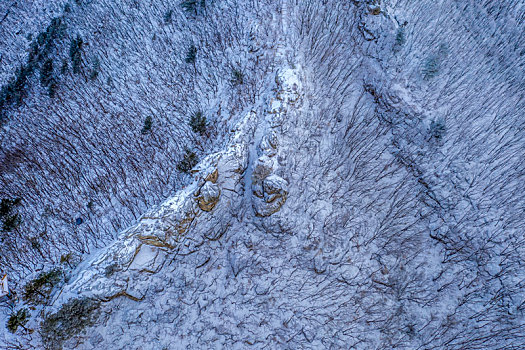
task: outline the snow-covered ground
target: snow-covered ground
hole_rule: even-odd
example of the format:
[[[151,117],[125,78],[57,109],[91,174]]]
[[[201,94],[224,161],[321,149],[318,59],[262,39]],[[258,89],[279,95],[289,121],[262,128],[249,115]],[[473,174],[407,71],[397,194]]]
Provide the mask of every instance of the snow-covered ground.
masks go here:
[[[3,158],[15,144],[40,157],[41,170],[30,167],[26,157],[2,173],[2,195],[15,196],[33,180],[56,192],[37,192],[41,202],[67,206],[81,198],[99,171],[108,175],[96,195],[108,198],[89,216],[77,208],[45,219],[36,200],[23,200],[21,238],[25,242],[48,221],[51,258],[48,262],[37,257],[27,268],[18,267],[16,257],[3,254],[1,269],[17,268],[20,282],[33,271],[57,261],[64,246],[76,250],[64,240],[101,235],[78,246],[95,248],[53,293],[45,312],[57,312],[67,301],[90,296],[102,301],[96,322],[64,342],[64,348],[87,349],[262,349],[525,349],[525,236],[525,120],[524,116],[525,8],[524,1],[291,1],[250,1],[216,0],[189,12],[163,1],[83,1],[67,15],[69,36],[79,33],[89,45],[84,48],[87,65],[91,54],[99,57],[102,69],[95,81],[70,74],[61,78],[57,99],[39,94],[36,80],[24,105],[13,109],[2,133]],[[60,177],[49,170],[61,166],[58,158],[80,158],[83,180],[65,188],[76,196],[65,196]],[[202,159],[191,176],[183,176],[175,170],[186,146],[194,148]],[[193,133],[186,122],[189,113],[200,108],[213,124],[205,138]],[[5,332],[6,343],[44,348],[37,333],[30,334],[21,329],[14,336]],[[152,133],[140,134],[145,114],[162,115],[164,122],[154,118]],[[11,63],[22,44],[12,39],[2,46]],[[40,151],[62,137],[72,148],[58,148],[55,153]],[[26,328],[39,330],[41,307],[33,311]],[[64,224],[80,214],[87,221],[69,232]],[[192,44],[198,48],[195,64],[186,63],[186,48]],[[149,159],[143,167],[125,159]],[[68,39],[55,50],[67,53]],[[19,259],[39,253],[21,250]],[[80,117],[62,119],[71,110]],[[93,235],[81,230],[90,224],[93,229]],[[64,177],[73,169],[65,162]],[[7,244],[1,252],[15,251]]]

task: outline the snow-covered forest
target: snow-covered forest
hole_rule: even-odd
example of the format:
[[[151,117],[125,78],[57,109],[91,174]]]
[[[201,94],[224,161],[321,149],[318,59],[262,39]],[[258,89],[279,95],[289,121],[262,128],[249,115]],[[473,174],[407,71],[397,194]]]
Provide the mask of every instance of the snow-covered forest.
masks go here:
[[[418,0],[59,0],[53,1],[5,0],[0,3],[0,275],[9,278],[9,294],[0,299],[0,349],[525,349],[525,2],[521,0]]]

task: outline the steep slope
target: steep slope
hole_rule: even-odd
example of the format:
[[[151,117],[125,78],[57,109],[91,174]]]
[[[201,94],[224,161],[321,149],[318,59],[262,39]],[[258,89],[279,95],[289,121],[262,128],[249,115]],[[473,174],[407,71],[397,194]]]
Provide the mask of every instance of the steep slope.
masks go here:
[[[55,292],[42,329],[44,343],[36,336],[28,342],[36,347],[88,349],[268,348],[421,349],[520,349],[525,347],[524,238],[525,213],[524,170],[524,113],[523,50],[525,4],[508,1],[504,7],[487,2],[335,1],[283,1],[271,8],[272,17],[253,10],[252,15],[271,18],[259,32],[274,35],[268,68],[257,77],[260,88],[251,101],[231,114],[228,132],[223,133],[224,143],[192,169],[193,181],[168,200],[153,209],[73,272],[70,282]],[[65,313],[69,301],[88,297],[97,302],[86,329],[71,330],[65,319],[58,324],[48,321]],[[38,327],[40,319],[34,318],[31,327]]]
[[[199,158],[224,145],[228,129],[235,121],[230,119],[247,106],[252,105],[264,82],[262,78],[273,60],[268,37],[274,37],[267,24],[271,19],[253,14],[271,5],[259,1],[255,4],[230,2],[195,6],[195,11],[180,4],[161,1],[151,3],[131,1],[77,1],[69,3],[53,2],[49,4],[26,1],[5,4],[7,16],[1,33],[1,49],[5,57],[6,64],[0,97],[2,117],[0,135],[0,195],[2,200],[21,199],[14,210],[20,218],[18,224],[0,233],[0,269],[10,273],[12,280],[22,283],[28,275],[52,264],[59,264],[63,256],[73,255],[75,261],[113,240],[119,231],[131,225],[146,210],[174,195],[189,179],[177,166],[191,149]],[[201,113],[206,119],[206,125],[200,129],[191,128],[192,117]],[[33,29],[38,21],[44,21],[39,30]]]

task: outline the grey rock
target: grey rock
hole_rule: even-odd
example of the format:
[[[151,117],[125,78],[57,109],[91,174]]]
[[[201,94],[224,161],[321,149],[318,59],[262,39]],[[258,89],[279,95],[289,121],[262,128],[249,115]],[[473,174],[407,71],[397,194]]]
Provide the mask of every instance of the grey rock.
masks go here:
[[[262,194],[262,198],[255,197],[254,200],[253,206],[257,216],[264,217],[270,216],[280,210],[283,205],[286,201],[288,193],[287,187],[288,185],[286,181],[280,177],[274,174],[272,174],[264,179],[262,186],[263,191]]]
[[[197,194],[197,198],[198,204],[200,209],[204,211],[211,211],[215,207],[219,200],[220,195],[220,191],[219,186],[211,181],[206,181],[204,185],[200,188]]]

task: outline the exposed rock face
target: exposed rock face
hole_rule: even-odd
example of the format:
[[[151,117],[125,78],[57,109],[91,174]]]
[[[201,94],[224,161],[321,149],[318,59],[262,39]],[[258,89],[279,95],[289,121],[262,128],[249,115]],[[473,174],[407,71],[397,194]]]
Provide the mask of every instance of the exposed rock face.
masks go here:
[[[229,146],[222,152],[211,154],[201,161],[193,170],[195,181],[176,196],[143,216],[137,225],[125,231],[117,241],[105,249],[100,255],[67,289],[66,295],[81,293],[90,296],[95,296],[105,299],[126,295],[137,297],[145,292],[132,282],[144,272],[154,273],[163,267],[168,252],[180,246],[190,228],[199,225],[200,229],[211,239],[219,238],[229,226],[233,217],[231,212],[236,212],[240,208],[243,189],[243,175],[248,165],[248,144],[253,136],[256,119],[255,113],[248,113],[237,126]],[[206,219],[198,222],[197,218],[206,213]],[[113,272],[109,277],[105,272],[110,266]]]
[[[465,35],[461,14],[442,12],[442,3],[383,1],[380,8],[365,6],[371,2],[354,1],[356,8],[347,9],[348,2],[329,1],[330,6],[304,7],[284,1],[282,27],[293,28],[285,16],[297,15],[297,26],[310,36],[297,43],[298,31],[278,52],[278,70],[274,84],[254,103],[254,112],[242,114],[224,150],[210,155],[194,168],[195,181],[171,199],[151,211],[82,269],[77,279],[65,288],[61,299],[76,295],[97,296],[107,302],[107,317],[93,332],[98,348],[207,348],[388,349],[475,349],[524,348],[525,300],[518,278],[525,274],[520,258],[525,254],[522,238],[524,198],[521,194],[523,152],[522,113],[504,98],[515,83],[501,75],[494,76],[478,43],[459,41],[479,54],[472,60],[491,77],[478,83],[479,76],[462,74],[473,66],[454,61],[445,80],[431,82],[415,79],[421,68],[411,63],[437,36],[446,41],[448,26],[442,32],[427,34],[424,19],[414,24],[418,36],[411,44],[418,50],[393,48],[402,44],[394,16],[424,17],[430,5],[443,16],[439,18]],[[491,114],[480,113],[474,126],[466,118],[483,103],[469,90],[472,85],[486,96]],[[108,267],[115,265],[115,273],[108,277]],[[392,13],[398,3],[406,7]],[[494,92],[489,83],[498,81]],[[429,143],[429,137],[443,140]],[[493,143],[488,153],[486,142]]]
[[[254,209],[257,215],[257,216],[266,217],[271,215],[278,211],[285,202],[288,194],[287,187],[287,182],[279,176],[272,174],[264,179],[262,183],[262,191],[254,191],[254,195],[261,200],[254,200]]]
[[[202,210],[208,212],[212,210],[218,202],[220,195],[220,191],[218,185],[210,181],[206,181],[204,185],[200,188],[198,192],[196,193],[199,207]]]
[[[277,74],[275,80],[277,87],[276,95],[271,100],[267,117],[267,123],[270,127],[266,129],[258,146],[258,150],[263,154],[255,161],[252,177],[252,190],[253,194],[252,205],[257,217],[268,217],[278,212],[285,203],[288,195],[288,183],[282,176],[276,175],[282,171],[279,168],[279,163],[283,161],[284,154],[279,155],[279,132],[282,132],[282,127],[285,119],[290,108],[296,108],[300,105],[300,101],[302,94],[302,85],[298,77],[299,69],[284,69]]]

